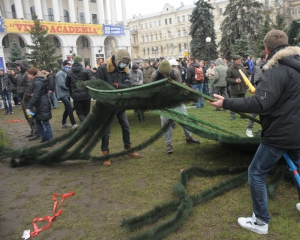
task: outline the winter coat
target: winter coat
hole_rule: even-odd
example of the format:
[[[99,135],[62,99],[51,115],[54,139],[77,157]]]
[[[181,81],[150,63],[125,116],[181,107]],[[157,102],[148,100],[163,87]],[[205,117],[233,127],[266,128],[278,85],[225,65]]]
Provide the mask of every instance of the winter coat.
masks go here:
[[[12,86],[11,82],[10,82],[8,77],[7,74],[3,73],[3,75],[0,75],[0,92],[4,91],[5,90],[9,92],[11,91],[11,84]]]
[[[253,63],[251,59],[249,60],[247,60],[248,66],[249,66],[249,70],[250,76],[253,72]]]
[[[218,58],[215,63],[216,63],[216,67],[214,69],[214,85],[217,87],[227,87],[227,83],[225,79],[226,78],[226,74],[228,67],[226,66],[221,58]]]
[[[215,66],[213,68],[209,67],[207,69],[206,73],[206,77],[211,81],[215,80],[214,79],[214,74],[213,76],[214,72]]]
[[[148,68],[144,68],[143,71],[143,81],[144,85],[146,83],[150,83],[151,81],[151,77],[152,73],[156,71],[154,68],[149,66]]]
[[[20,100],[25,99],[23,100],[28,100],[32,97],[30,96],[32,93],[32,81],[29,80],[27,73],[27,71],[29,68],[27,61],[23,60],[18,60],[20,61],[16,61],[17,65],[18,63],[21,69],[20,73],[14,76],[12,75],[8,75],[8,76],[10,80],[13,84],[17,85],[17,90],[18,96]]]
[[[176,69],[172,68],[169,77],[170,75],[170,78],[178,82],[182,83],[181,73]],[[164,79],[165,78],[157,69],[156,71],[152,73],[151,78],[151,80],[152,82]]]
[[[66,87],[70,89],[71,95],[74,101],[81,101],[90,100],[91,98],[89,94],[85,91],[81,91],[77,89],[76,83],[80,80],[82,81],[86,81],[94,78],[93,74],[87,69],[83,68],[83,66],[79,63],[73,63],[71,70],[67,72],[66,83]]]
[[[269,55],[266,63],[263,67],[263,73],[257,83],[257,87],[254,96],[244,99],[240,98],[234,99],[224,99],[223,108],[239,112],[259,113],[262,128],[261,137],[264,144],[278,148],[285,149],[300,149],[300,62],[300,47],[291,47],[286,45],[282,45],[274,49]]]
[[[234,64],[233,63],[231,67],[227,69],[226,76],[226,80],[228,84],[229,82],[230,87],[230,91],[231,95],[243,94],[246,92],[247,88],[247,87],[240,74],[238,70],[239,70],[240,68],[247,77],[248,73],[246,69],[241,65],[239,66],[237,66]],[[236,83],[236,79],[237,79],[240,78],[241,80],[240,84]]]
[[[258,81],[260,77],[263,72],[262,71],[262,67],[265,63],[265,61],[264,63],[261,59],[258,64],[254,67],[253,73],[251,77],[251,81],[252,85],[256,86],[256,84]]]
[[[55,75],[52,73],[51,73],[47,76],[48,84],[48,91],[53,91],[51,92],[55,91],[56,87],[55,85],[56,85]]]
[[[116,65],[112,59],[113,58],[107,58],[106,63],[102,65],[98,68],[97,77],[98,78],[105,81],[114,87],[120,89],[128,88],[132,86],[132,85],[129,80],[129,69],[127,65],[123,70],[116,66]],[[115,83],[116,85],[113,84]]]
[[[129,72],[129,81],[130,81],[132,85],[139,85],[143,84],[143,75],[142,71],[138,69],[138,70],[139,71],[135,72],[131,69]]]
[[[10,91],[13,93],[17,93],[17,84],[14,84],[9,78],[10,84]],[[15,76],[11,76],[15,78],[18,76],[14,75]],[[10,77],[8,76],[7,76],[8,78]]]
[[[56,79],[55,77],[56,83],[56,91],[57,99],[60,100],[62,98],[71,96],[69,94],[69,90],[66,86],[66,81],[67,73],[65,69],[63,67],[56,75]]]
[[[199,84],[200,82],[195,80],[195,68],[199,68],[200,67],[199,63],[198,63],[195,62],[191,63],[189,67],[187,69],[187,77],[186,82],[188,86]],[[205,74],[204,71],[203,74]]]
[[[33,96],[30,101],[27,107],[27,109],[31,109],[33,106],[35,110],[35,116],[36,120],[43,121],[44,121],[48,120],[52,118],[51,111],[51,106],[50,102],[48,98],[47,81],[43,73],[39,71],[32,81]]]

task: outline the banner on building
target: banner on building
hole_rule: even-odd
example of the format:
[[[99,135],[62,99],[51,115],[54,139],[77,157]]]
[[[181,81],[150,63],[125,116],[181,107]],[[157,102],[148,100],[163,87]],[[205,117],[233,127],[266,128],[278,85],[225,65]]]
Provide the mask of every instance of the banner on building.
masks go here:
[[[104,31],[104,35],[111,36],[117,36],[124,35],[124,28],[121,26],[105,25],[102,27],[104,28],[103,33]]]
[[[0,68],[3,69],[4,73],[6,72],[5,63],[4,62],[4,58],[2,57],[0,57]]]
[[[45,29],[48,28],[48,34],[57,34],[80,35],[103,35],[103,26],[99,24],[84,24],[78,23],[56,22],[49,22],[41,21],[41,24]],[[33,21],[29,20],[11,19],[6,19],[0,18],[0,32],[15,33],[28,33],[28,30],[34,25]]]

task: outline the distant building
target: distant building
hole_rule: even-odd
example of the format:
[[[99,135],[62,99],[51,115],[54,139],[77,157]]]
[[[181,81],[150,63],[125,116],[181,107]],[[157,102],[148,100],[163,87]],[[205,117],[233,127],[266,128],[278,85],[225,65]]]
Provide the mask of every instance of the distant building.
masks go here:
[[[191,23],[189,21],[191,15],[195,5],[184,5],[183,1],[179,7],[175,7],[168,3],[165,4],[162,11],[142,16],[143,15],[133,15],[131,19],[128,22],[130,32],[132,55],[133,59],[152,59],[162,57],[167,58],[172,57],[177,58],[184,57],[185,53],[190,51],[190,45],[191,37],[188,35]],[[300,0],[257,0],[263,4],[266,15],[267,13],[274,22],[277,11],[285,13],[288,24],[291,20],[300,18]],[[215,8],[211,11],[214,17],[214,26],[216,34],[216,42],[221,41],[221,25],[224,20],[223,14],[230,1],[228,0],[210,0],[210,4]]]
[[[127,48],[130,52],[130,32],[127,26],[126,5],[125,0],[121,0],[120,4],[116,5],[116,0],[0,0],[0,40],[2,44],[0,47],[0,58],[2,58],[2,63],[8,60],[11,42],[16,41],[25,53],[29,51],[26,47],[27,44],[32,44],[30,35],[27,29],[33,24],[31,16],[35,13],[45,26],[49,29],[48,33],[53,44],[57,48],[56,55],[62,55],[61,61],[65,59],[71,59],[75,53],[83,57],[85,65],[89,64],[93,67],[97,66],[97,61],[101,58],[106,58],[111,56],[114,52],[120,48]],[[117,8],[122,8],[122,22],[117,22]]]

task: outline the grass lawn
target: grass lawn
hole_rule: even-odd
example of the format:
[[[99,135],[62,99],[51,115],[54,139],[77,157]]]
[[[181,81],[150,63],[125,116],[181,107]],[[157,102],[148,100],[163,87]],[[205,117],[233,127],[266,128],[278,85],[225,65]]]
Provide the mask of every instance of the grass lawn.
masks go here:
[[[173,185],[178,182],[180,170],[196,166],[210,169],[215,168],[236,166],[248,166],[254,153],[246,151],[193,135],[197,139],[201,140],[201,145],[186,145],[182,129],[177,123],[173,133],[173,141],[174,153],[169,155],[165,153],[166,145],[162,137],[152,145],[140,152],[143,158],[133,159],[127,156],[120,158],[112,159],[112,167],[105,167],[98,163],[92,163],[84,161],[71,161],[50,166],[36,165],[10,169],[8,161],[0,161],[0,239],[20,239],[25,229],[33,229],[32,220],[36,217],[41,217],[52,214],[53,201],[51,196],[54,192],[63,194],[75,190],[75,195],[65,200],[61,207],[64,211],[53,222],[50,228],[40,233],[35,239],[39,240],[62,239],[98,239],[111,240],[124,239],[137,233],[124,230],[120,226],[122,219],[139,215],[150,210],[157,205],[175,199],[172,190]],[[238,217],[252,215],[252,209],[249,188],[247,184],[226,193],[208,202],[194,207],[191,214],[180,228],[168,236],[167,240],[180,239],[277,239],[299,239],[300,224],[300,213],[296,211],[297,195],[296,188],[290,182],[283,182],[277,190],[277,195],[275,199],[269,201],[269,209],[272,220],[269,226],[269,235],[262,236],[240,228],[236,222]],[[13,115],[4,115],[4,111],[0,109],[0,128],[7,136],[7,145],[14,148],[35,144],[39,141],[29,142],[24,136],[30,132],[26,121],[16,122],[10,120],[23,119],[22,111],[16,106]],[[242,119],[237,115],[235,121],[229,121],[229,111],[215,111],[207,103],[204,109],[188,108],[189,114],[196,117],[246,137],[245,133],[248,120]],[[149,138],[160,128],[160,119],[158,115],[149,112],[145,113],[145,122],[140,123],[132,110],[126,112],[131,126],[131,141],[134,146]],[[195,194],[232,176],[218,176],[211,178],[194,177],[188,184],[187,189],[189,193]],[[120,126],[115,118],[110,141],[110,149],[111,153],[123,150],[122,136]],[[58,136],[70,129],[61,129],[62,103],[59,108],[52,111],[53,117],[51,121],[54,136]],[[91,154],[100,155],[100,142]],[[253,130],[254,134],[261,129],[256,123]]]

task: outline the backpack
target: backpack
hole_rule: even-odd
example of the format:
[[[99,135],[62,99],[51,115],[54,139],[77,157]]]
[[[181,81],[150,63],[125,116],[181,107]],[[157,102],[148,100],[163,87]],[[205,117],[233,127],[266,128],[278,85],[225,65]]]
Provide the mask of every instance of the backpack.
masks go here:
[[[198,81],[203,81],[204,79],[204,75],[202,67],[198,67],[200,68],[194,68],[195,72],[195,80]]]

